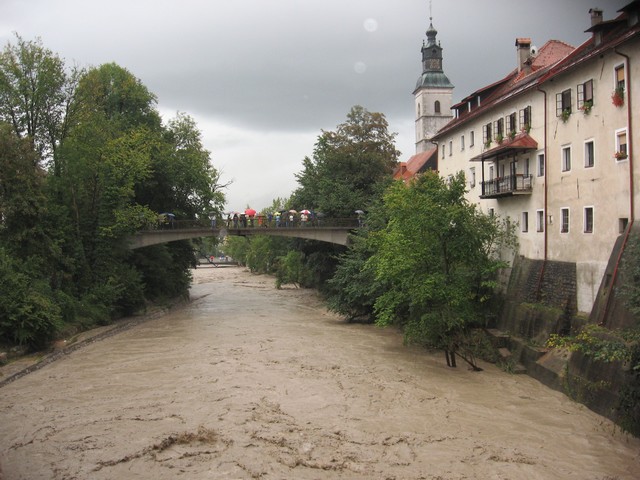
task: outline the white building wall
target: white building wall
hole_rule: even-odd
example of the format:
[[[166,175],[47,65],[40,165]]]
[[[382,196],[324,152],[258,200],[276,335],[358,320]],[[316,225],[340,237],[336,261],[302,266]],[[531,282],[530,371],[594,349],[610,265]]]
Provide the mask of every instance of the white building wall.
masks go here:
[[[444,178],[464,170],[468,183],[468,200],[479,205],[486,214],[490,210],[517,223],[519,254],[532,259],[545,259],[545,233],[537,229],[537,211],[543,211],[547,236],[547,259],[556,261],[575,262],[577,269],[577,302],[579,311],[590,313],[614,244],[625,222],[632,218],[630,196],[630,162],[634,169],[633,176],[636,217],[640,211],[640,172],[635,161],[615,159],[617,133],[627,129],[627,141],[639,138],[640,121],[634,113],[633,132],[629,131],[626,101],[624,107],[614,107],[611,97],[615,84],[615,67],[625,64],[628,100],[629,85],[637,101],[633,109],[640,109],[640,41],[636,40],[620,49],[632,58],[628,64],[623,57],[612,52],[587,62],[582,66],[555,77],[540,87],[546,92],[546,119],[545,114],[545,95],[537,89],[533,89],[500,104],[449,132],[446,137],[439,138],[438,168]],[[469,160],[496,145],[495,141],[487,147],[483,146],[482,126],[527,107],[531,106],[531,125],[529,135],[538,142],[538,150],[517,155],[517,173],[524,173],[525,159],[529,159],[529,171],[533,176],[531,194],[504,197],[497,199],[481,199],[482,163]],[[577,108],[577,86],[593,79],[594,100],[592,110],[587,114]],[[556,94],[567,89],[572,91],[572,113],[566,122],[556,116]],[[585,166],[585,142],[594,142],[594,166]],[[484,161],[484,179],[489,180],[491,165],[495,176],[500,174],[498,162]],[[563,148],[571,149],[571,169],[563,172],[562,165]],[[585,231],[585,207],[593,210],[593,232]],[[569,232],[561,231],[562,209],[569,209]],[[538,157],[544,153],[546,176],[538,176]],[[528,230],[522,231],[522,212],[528,212]],[[475,168],[475,185],[471,185],[471,168]],[[545,182],[547,182],[547,208],[545,212]],[[469,134],[474,131],[473,145]],[[545,149],[545,125],[547,143]]]
[[[546,83],[542,88],[547,91],[548,127],[548,143],[547,148],[548,214],[553,221],[548,226],[548,259],[553,260],[575,262],[577,266],[577,298],[579,311],[590,312],[616,239],[622,232],[622,228],[631,217],[629,159],[618,160],[613,157],[616,150],[617,132],[627,131],[627,142],[630,137],[626,104],[622,107],[613,106],[611,96],[615,83],[615,67],[624,64],[627,72],[627,83],[632,79],[632,91],[637,92],[637,68],[629,74],[625,58],[610,52]],[[589,81],[593,81],[593,106],[588,114],[577,109],[577,87]],[[572,113],[566,121],[556,115],[556,94],[568,89],[572,91]],[[585,166],[585,145],[588,141],[594,144],[594,166]],[[591,232],[585,230],[585,209],[593,209],[593,228]],[[563,170],[563,149],[571,149],[571,170]],[[569,231],[562,230],[562,209],[569,209]],[[639,45],[636,44],[632,66],[637,62]],[[640,180],[635,172],[633,182],[637,185]]]

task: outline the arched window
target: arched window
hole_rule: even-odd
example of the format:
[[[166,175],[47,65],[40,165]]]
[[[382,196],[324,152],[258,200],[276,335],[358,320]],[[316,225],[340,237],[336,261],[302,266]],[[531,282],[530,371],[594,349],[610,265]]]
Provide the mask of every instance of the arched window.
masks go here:
[[[419,117],[421,114],[421,106],[419,102],[417,106],[417,111]]]
[[[434,109],[435,113],[440,113],[440,102],[436,100],[434,104]]]

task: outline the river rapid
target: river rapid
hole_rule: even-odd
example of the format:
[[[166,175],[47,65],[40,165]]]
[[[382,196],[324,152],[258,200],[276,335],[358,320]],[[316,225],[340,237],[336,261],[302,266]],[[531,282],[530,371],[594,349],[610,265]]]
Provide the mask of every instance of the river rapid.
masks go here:
[[[525,375],[510,375],[487,363],[482,372],[471,372],[462,361],[456,370],[446,367],[443,354],[403,346],[401,334],[393,330],[348,323],[326,311],[315,292],[290,288],[276,291],[271,277],[253,275],[241,268],[204,268],[195,269],[191,303],[76,351],[0,389],[0,462],[3,480],[26,479],[397,479],[542,479],[619,480],[640,478],[640,440],[626,435],[607,420]]]

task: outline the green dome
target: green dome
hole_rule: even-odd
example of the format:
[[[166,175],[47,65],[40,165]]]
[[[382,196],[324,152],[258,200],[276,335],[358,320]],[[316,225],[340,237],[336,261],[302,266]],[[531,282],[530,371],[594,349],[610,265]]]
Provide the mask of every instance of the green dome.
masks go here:
[[[434,88],[454,88],[454,86],[443,72],[439,71],[428,71],[423,73],[418,79],[416,85],[416,90],[420,88],[429,87]]]

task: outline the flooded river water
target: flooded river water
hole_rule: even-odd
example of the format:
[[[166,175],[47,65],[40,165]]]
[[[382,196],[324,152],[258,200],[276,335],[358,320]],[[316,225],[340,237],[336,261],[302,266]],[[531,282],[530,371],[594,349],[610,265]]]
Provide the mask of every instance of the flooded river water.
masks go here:
[[[200,268],[194,272],[193,301],[167,314],[76,351],[0,389],[0,462],[5,480],[22,479],[398,479],[580,479],[607,480],[640,478],[640,441],[623,434],[607,420],[525,375],[510,375],[486,363],[482,372],[447,368],[443,356],[403,346],[401,336],[393,330],[347,323],[326,311],[312,290],[275,289],[273,279],[248,273],[240,268]]]

